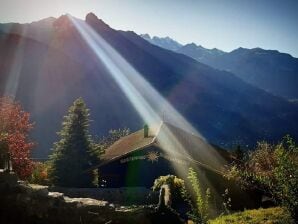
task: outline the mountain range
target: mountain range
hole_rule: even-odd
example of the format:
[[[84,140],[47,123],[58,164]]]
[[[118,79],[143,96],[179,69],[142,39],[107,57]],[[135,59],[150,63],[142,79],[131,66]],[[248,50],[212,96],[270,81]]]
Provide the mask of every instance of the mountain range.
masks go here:
[[[194,43],[183,45],[168,37],[164,38],[154,37],[151,38],[148,34],[143,34],[142,37],[151,43],[160,47],[184,54],[200,62],[221,70],[225,70],[234,74],[238,77],[245,81],[274,95],[282,97],[295,102],[298,98],[298,59],[291,56],[291,55],[274,50],[265,50],[261,48],[246,49],[241,47],[230,52],[225,52],[215,48],[211,49],[208,49]]]
[[[183,45],[172,39],[170,37],[160,38],[156,36],[150,37],[150,35],[148,34],[141,34],[140,36],[151,43],[158,46],[169,50],[176,51],[180,49]]]
[[[90,109],[92,123],[90,128],[92,134],[101,135],[114,128],[128,127],[133,131],[141,128],[144,123],[140,115],[112,76],[104,61],[98,59],[94,51],[78,31],[69,15],[64,15],[58,18],[49,18],[29,24],[18,24],[14,23],[0,24],[0,95],[11,94],[31,113],[31,118],[36,124],[31,136],[38,144],[33,156],[42,157],[49,155],[52,144],[58,139],[56,134],[61,128],[61,122],[69,107],[76,98],[82,97]],[[298,138],[298,106],[281,97],[272,94],[244,81],[236,74],[212,67],[181,53],[155,46],[132,31],[121,31],[113,29],[90,12],[81,23],[89,26],[99,35],[130,64],[198,130],[209,142],[229,149],[236,144],[251,147],[259,140],[275,141],[288,133]],[[219,55],[223,52],[215,50]]]

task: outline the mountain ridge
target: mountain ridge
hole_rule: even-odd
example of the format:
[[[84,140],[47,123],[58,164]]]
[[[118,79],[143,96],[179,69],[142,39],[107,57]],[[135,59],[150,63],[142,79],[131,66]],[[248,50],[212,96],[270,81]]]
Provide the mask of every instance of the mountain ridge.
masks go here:
[[[222,51],[215,48],[211,49],[207,49],[199,45],[199,46],[194,43],[190,43],[180,47],[174,51],[191,57],[200,62],[221,70],[225,70],[234,74],[246,82],[271,93],[272,94],[285,98],[291,101],[298,98],[298,91],[296,87],[298,84],[298,59],[289,54],[280,52],[277,50],[266,50],[259,47],[253,48],[251,49],[240,47],[229,52]],[[151,39],[148,41],[161,47],[168,49],[168,47],[162,45],[162,42],[156,43]]]
[[[236,144],[247,145],[251,146],[261,139],[276,140],[288,133],[298,137],[298,130],[294,124],[298,119],[298,107],[291,104],[279,97],[275,97],[242,81],[233,74],[215,69],[207,65],[198,62],[190,57],[157,47],[149,43],[133,32],[118,31],[106,26],[96,17],[89,15],[86,20],[81,22],[89,26],[123,57],[195,127],[209,142],[225,147],[231,147]],[[1,80],[0,85],[0,95],[4,95],[7,88],[8,79],[15,75],[11,73],[10,69],[15,62],[15,56],[21,48],[22,52],[20,57],[21,67],[18,74],[19,80],[19,85],[16,92],[16,98],[32,115],[32,119],[36,124],[32,137],[40,143],[34,155],[43,156],[48,154],[52,144],[57,140],[56,132],[60,130],[62,119],[71,103],[78,97],[83,97],[91,111],[91,119],[95,121],[91,126],[91,133],[101,135],[113,128],[129,127],[133,131],[141,128],[144,122],[111,75],[103,61],[99,60],[75,27],[62,22],[59,30],[53,26],[44,32],[50,34],[51,39],[40,36],[37,27],[30,27],[31,33],[21,33],[20,45],[9,33],[4,33],[0,39],[0,59],[6,63],[0,63]],[[25,34],[32,37],[41,38],[43,42],[38,42],[27,40]],[[55,22],[60,21],[58,17]]]
[[[151,37],[149,34],[140,34],[141,37],[146,40],[153,44],[164,48],[170,50],[175,51],[179,49],[179,48],[183,46],[183,45],[169,37],[160,38],[156,36]]]

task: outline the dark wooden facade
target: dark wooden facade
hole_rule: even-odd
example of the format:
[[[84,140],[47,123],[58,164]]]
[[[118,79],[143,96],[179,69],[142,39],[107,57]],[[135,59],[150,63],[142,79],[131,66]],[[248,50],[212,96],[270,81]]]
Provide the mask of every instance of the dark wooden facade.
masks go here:
[[[158,177],[162,175],[174,174],[175,171],[171,162],[163,157],[163,152],[157,147],[152,145],[142,150],[137,151],[103,165],[98,168],[101,177],[100,184],[109,187],[123,187],[142,186],[150,188],[153,184],[154,180]]]
[[[156,145],[151,145],[143,149],[135,151],[124,156],[104,164],[98,168],[100,176],[100,185],[104,187],[143,187],[152,188],[155,179],[161,176],[172,174],[186,180],[188,169],[191,167],[198,171],[200,178],[206,182],[217,182],[215,185],[218,186],[218,182],[218,181],[223,179],[221,175],[205,168],[185,158],[181,157],[174,157],[165,153],[163,150]],[[207,177],[208,181],[205,180]]]

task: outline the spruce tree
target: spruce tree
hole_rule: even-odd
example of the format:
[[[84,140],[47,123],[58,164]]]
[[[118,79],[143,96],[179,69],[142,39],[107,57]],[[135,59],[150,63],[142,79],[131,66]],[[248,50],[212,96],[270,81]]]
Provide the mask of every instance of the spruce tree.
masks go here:
[[[96,161],[98,157],[97,156],[94,149],[94,145],[89,134],[88,127],[89,129],[89,112],[82,98],[80,98],[74,101],[73,105],[69,108],[68,115],[64,117],[64,120],[62,124],[62,130],[57,134],[60,136],[60,140],[53,145],[53,153],[50,157],[51,168],[49,173],[52,181],[55,185],[67,187],[92,187],[94,182],[94,172],[88,171]]]

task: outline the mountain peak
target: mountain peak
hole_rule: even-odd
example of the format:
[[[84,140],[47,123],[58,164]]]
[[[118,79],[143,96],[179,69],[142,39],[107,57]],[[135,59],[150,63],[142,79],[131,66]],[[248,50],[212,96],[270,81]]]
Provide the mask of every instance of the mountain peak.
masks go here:
[[[100,19],[92,12],[91,12],[87,14],[85,19],[86,21],[88,20],[92,20],[95,21]]]
[[[182,46],[183,45],[178,42],[167,36],[165,37],[160,37],[156,36],[150,37],[150,35],[148,34],[141,34],[140,36],[144,39],[153,44],[160,47],[170,50],[175,51],[182,47]]]
[[[205,48],[201,45],[197,45],[197,44],[193,42],[185,45],[184,46],[184,47],[196,49],[206,50],[206,48]]]
[[[56,19],[53,23],[54,27],[57,28],[61,29],[62,28],[68,28],[73,26],[72,21],[70,19],[71,15],[67,14],[63,15]]]
[[[249,50],[249,49],[241,47],[238,48],[232,51],[245,51]]]
[[[87,14],[85,20],[89,25],[95,25],[101,28],[102,29],[108,29],[110,28],[109,25],[108,25],[102,20],[97,17],[94,13],[91,12]]]
[[[195,47],[196,49],[197,45],[193,42],[185,45],[185,46],[191,47]]]
[[[147,34],[140,34],[141,37],[147,40],[150,40],[151,39],[150,35],[146,33]]]

